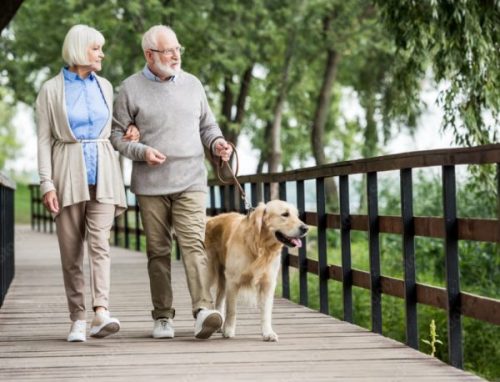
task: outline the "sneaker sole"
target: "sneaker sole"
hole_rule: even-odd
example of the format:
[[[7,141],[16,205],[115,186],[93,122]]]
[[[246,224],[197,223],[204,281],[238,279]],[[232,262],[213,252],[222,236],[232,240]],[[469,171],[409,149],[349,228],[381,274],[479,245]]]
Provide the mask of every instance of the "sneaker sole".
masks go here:
[[[203,323],[202,330],[201,328],[200,332],[195,335],[196,338],[201,339],[208,339],[211,335],[222,327],[222,319],[221,315],[216,313],[213,313],[207,317]]]
[[[75,338],[73,339],[67,339],[67,342],[86,342],[86,340],[84,339]]]
[[[160,336],[156,335],[157,336],[153,335],[152,336],[153,338],[158,339],[173,339],[174,337],[174,335],[158,335]]]
[[[96,333],[92,333],[92,330],[90,336],[96,338],[103,338],[110,335],[118,332],[120,328],[119,324],[115,322],[111,322],[99,329]]]

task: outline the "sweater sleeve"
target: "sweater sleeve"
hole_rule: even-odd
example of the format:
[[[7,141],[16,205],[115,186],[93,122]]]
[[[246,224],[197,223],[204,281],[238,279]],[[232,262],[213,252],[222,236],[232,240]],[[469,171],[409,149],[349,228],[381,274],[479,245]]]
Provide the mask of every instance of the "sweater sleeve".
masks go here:
[[[118,94],[114,103],[113,112],[113,117],[112,130],[110,140],[114,148],[126,157],[134,161],[144,161],[145,153],[147,146],[139,142],[132,142],[122,139],[129,125],[135,123],[135,119],[133,114],[131,111],[131,101],[127,92],[125,83]],[[136,127],[140,130],[140,126]]]
[[[48,105],[48,99],[47,88],[43,86],[38,95],[35,108],[36,110],[36,121],[38,141],[38,169],[40,180],[40,186],[42,195],[45,195],[47,192],[55,190],[55,187],[52,178],[52,146],[53,140],[51,130]]]

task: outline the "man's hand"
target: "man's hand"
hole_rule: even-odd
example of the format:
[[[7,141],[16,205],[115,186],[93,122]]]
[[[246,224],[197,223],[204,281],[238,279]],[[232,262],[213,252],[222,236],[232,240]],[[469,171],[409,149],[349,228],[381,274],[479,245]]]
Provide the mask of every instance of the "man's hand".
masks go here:
[[[146,149],[145,156],[145,161],[151,166],[156,166],[161,164],[166,160],[166,156],[158,151],[158,150],[150,147]]]
[[[49,212],[57,214],[59,211],[59,205],[56,193],[54,190],[52,190],[43,195],[43,203],[46,208]]]
[[[223,161],[227,162],[230,158],[233,151],[232,146],[228,144],[225,140],[221,139],[220,139],[216,141],[215,146],[215,151],[216,155],[220,157]]]
[[[123,140],[129,141],[132,142],[139,142],[140,138],[140,133],[138,128],[134,124],[130,124],[127,129],[126,132],[123,136]]]

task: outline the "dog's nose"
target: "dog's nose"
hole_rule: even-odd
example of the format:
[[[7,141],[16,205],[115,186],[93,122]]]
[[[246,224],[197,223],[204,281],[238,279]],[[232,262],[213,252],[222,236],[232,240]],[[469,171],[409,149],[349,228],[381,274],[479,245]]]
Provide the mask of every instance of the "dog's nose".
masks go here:
[[[306,234],[308,232],[309,228],[307,225],[301,225],[300,228],[300,233],[302,234]]]

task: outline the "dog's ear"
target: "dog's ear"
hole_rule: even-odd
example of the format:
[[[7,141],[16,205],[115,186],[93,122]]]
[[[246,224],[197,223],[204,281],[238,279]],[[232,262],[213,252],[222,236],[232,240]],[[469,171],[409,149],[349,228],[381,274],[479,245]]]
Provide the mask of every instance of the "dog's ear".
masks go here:
[[[262,229],[263,219],[265,212],[265,208],[266,208],[265,204],[261,202],[250,215],[249,219],[250,219],[252,226],[255,227],[256,232],[255,233],[256,235],[260,235]]]

